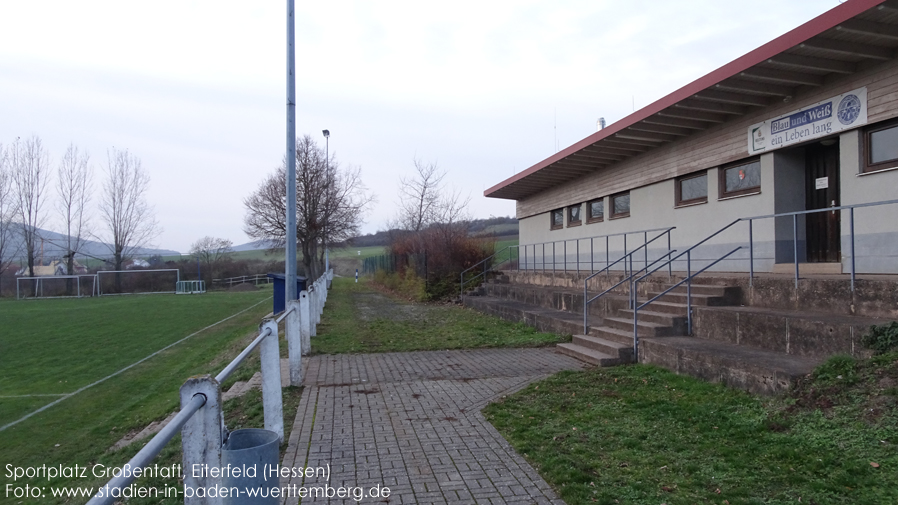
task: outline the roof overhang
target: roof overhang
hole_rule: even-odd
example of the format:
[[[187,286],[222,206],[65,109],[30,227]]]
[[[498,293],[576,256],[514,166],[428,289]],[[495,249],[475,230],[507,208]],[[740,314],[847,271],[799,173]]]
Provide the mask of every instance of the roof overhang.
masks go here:
[[[788,101],[805,91],[821,87],[832,78],[852,74],[896,57],[898,45],[898,0],[850,0],[702,77],[485,191],[486,197],[521,200],[541,191],[573,180],[621,161],[771,105]]]

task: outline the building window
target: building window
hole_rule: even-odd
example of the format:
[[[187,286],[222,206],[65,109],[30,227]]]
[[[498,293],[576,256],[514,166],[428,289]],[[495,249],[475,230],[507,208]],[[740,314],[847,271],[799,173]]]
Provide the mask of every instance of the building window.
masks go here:
[[[577,226],[582,225],[581,216],[581,209],[582,205],[578,204],[573,206],[568,207],[568,227]]]
[[[691,174],[681,177],[676,180],[676,205],[678,206],[702,203],[706,203],[708,194],[707,179],[707,171],[701,171],[703,172]]]
[[[587,204],[587,223],[592,223],[599,222],[603,221],[604,215],[604,198],[600,198],[589,201]]]
[[[894,120],[887,122],[876,124],[868,128],[865,132],[865,160],[863,171],[868,172],[891,168],[898,167],[898,120]]]
[[[629,192],[625,192],[610,197],[610,207],[611,213],[610,218],[613,219],[627,217],[630,215],[630,196]]]
[[[564,224],[564,214],[563,209],[557,209],[550,212],[551,221],[551,230],[559,229],[563,228]]]
[[[749,161],[742,161],[729,166],[721,167],[719,178],[719,197],[724,198],[736,196],[760,193],[761,179],[760,160],[756,158]]]

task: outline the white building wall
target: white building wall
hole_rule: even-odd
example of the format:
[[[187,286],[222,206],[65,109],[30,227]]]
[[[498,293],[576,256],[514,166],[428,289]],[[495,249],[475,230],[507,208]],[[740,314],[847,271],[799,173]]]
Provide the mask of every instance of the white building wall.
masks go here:
[[[898,204],[859,208],[854,211],[856,272],[861,273],[881,273],[898,274]],[[851,130],[840,135],[840,157],[841,205],[847,205],[892,200],[898,200],[898,164],[893,168],[871,173],[862,173],[861,168],[863,164],[863,130]],[[841,225],[842,269],[845,274],[851,272],[851,248],[850,213],[846,211],[841,214]]]
[[[581,255],[580,268],[587,271],[587,265],[603,269],[606,259],[605,248],[607,242],[609,251],[608,257],[613,261],[625,254],[623,236],[606,236],[627,233],[627,252],[639,247],[647,240],[642,230],[676,227],[670,234],[672,248],[681,253],[740,217],[774,213],[774,157],[772,152],[761,156],[761,193],[722,199],[718,198],[718,168],[708,170],[708,202],[680,207],[675,206],[675,180],[671,179],[630,190],[630,217],[608,220],[610,199],[604,198],[606,219],[601,222],[569,227],[565,211],[565,229],[550,230],[550,211],[520,220],[521,258],[527,257],[529,265],[542,268],[543,260],[549,269],[552,265],[553,245],[556,269],[576,269],[576,253],[578,245]],[[740,221],[692,252],[693,269],[703,267],[738,246],[744,248],[712,269],[720,271],[749,271],[749,225]],[[754,264],[756,271],[770,271],[774,262],[774,242],[775,232],[773,219],[753,223]],[[649,264],[667,251],[667,239],[663,236],[649,246]],[[645,264],[645,253],[639,252],[633,258],[639,268]],[[687,266],[685,261],[678,261],[673,269],[685,271]],[[648,232],[649,240],[662,232]],[[568,259],[566,266],[564,260],[565,245]],[[589,258],[590,246],[593,253],[591,264]],[[542,253],[544,245],[546,249],[545,258]],[[586,210],[584,201],[583,214]]]

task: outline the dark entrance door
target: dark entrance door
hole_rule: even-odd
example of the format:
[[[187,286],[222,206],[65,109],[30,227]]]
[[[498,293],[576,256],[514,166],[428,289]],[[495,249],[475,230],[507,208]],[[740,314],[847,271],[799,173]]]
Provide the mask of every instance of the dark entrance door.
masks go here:
[[[841,206],[839,190],[839,145],[825,146],[820,143],[816,143],[806,148],[806,209],[810,210]],[[806,214],[807,262],[840,262],[840,211],[832,211]]]

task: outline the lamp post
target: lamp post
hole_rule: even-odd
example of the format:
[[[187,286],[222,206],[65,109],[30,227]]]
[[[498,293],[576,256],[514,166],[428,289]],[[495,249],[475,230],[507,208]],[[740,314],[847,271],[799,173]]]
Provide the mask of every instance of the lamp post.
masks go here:
[[[330,211],[329,206],[329,186],[330,182],[329,165],[329,139],[330,133],[328,129],[323,129],[322,133],[326,140],[326,182],[325,187],[327,192],[325,196],[325,217],[324,230],[325,234],[324,236],[325,258],[325,272],[329,271],[329,252],[327,246],[327,224],[329,220],[329,216],[327,213]]]

